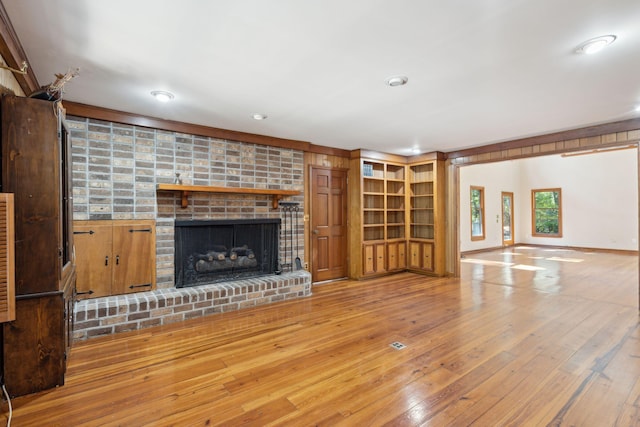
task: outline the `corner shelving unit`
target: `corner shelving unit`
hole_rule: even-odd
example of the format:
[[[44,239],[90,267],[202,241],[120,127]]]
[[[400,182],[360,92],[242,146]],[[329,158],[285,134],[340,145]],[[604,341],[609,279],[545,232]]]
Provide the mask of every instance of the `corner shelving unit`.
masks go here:
[[[364,150],[354,150],[351,155],[349,188],[350,198],[354,204],[349,211],[350,242],[349,259],[350,277],[359,279],[397,271],[409,270],[429,274],[444,275],[444,166],[442,153],[431,153],[410,158]]]

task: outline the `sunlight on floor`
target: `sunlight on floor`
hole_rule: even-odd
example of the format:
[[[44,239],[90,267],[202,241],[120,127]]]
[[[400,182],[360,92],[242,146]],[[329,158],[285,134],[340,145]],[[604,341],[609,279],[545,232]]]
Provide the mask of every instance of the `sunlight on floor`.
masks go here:
[[[585,261],[583,259],[571,258],[567,258],[553,257],[551,258],[546,258],[546,259],[551,261],[570,262],[577,263]]]
[[[538,266],[534,266],[519,264],[517,265],[511,266],[512,269],[524,270],[531,271],[535,271],[546,270],[546,268]]]
[[[522,264],[517,264],[512,262],[508,262],[469,258],[462,258],[460,262],[489,266],[508,267],[512,269],[532,271],[548,270],[546,267]],[[526,258],[533,260],[541,260],[566,263],[579,263],[584,261],[584,259],[578,258],[567,258],[559,256],[548,257],[536,256],[529,256]],[[505,258],[509,258],[513,256],[525,256],[523,254],[512,252],[503,252],[501,253]],[[576,251],[565,249],[545,249],[544,252],[574,252]],[[532,250],[537,248],[523,247],[518,247],[518,250],[522,249],[527,250]]]

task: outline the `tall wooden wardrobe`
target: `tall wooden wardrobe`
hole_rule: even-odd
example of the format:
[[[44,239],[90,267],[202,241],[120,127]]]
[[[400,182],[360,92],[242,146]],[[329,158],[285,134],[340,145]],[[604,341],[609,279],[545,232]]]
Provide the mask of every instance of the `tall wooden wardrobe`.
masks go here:
[[[19,396],[63,385],[66,366],[66,355],[71,342],[75,280],[75,268],[73,260],[70,142],[60,108],[55,102],[6,95],[0,97],[1,192],[14,193],[15,211],[15,274],[16,320],[2,324],[2,376],[10,396]]]

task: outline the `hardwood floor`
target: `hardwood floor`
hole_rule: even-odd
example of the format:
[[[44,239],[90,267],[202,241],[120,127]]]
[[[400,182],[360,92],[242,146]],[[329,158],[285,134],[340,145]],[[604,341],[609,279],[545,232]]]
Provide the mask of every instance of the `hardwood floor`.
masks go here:
[[[509,250],[470,255],[463,259],[461,279],[433,278],[407,273],[366,281],[343,281],[314,287],[313,297],[83,342],[72,348],[65,385],[55,390],[14,399],[13,426],[165,426],[234,425],[457,426],[538,426],[640,426],[640,329],[638,325],[638,260],[637,256],[518,247]],[[394,341],[407,346],[399,351],[390,346]]]

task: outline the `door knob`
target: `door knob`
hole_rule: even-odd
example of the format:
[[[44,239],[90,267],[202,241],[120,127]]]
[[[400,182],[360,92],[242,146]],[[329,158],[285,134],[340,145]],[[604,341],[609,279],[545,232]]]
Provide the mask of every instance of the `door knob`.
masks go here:
[[[316,235],[319,234],[319,230],[315,229],[312,231],[314,235],[315,233]]]

